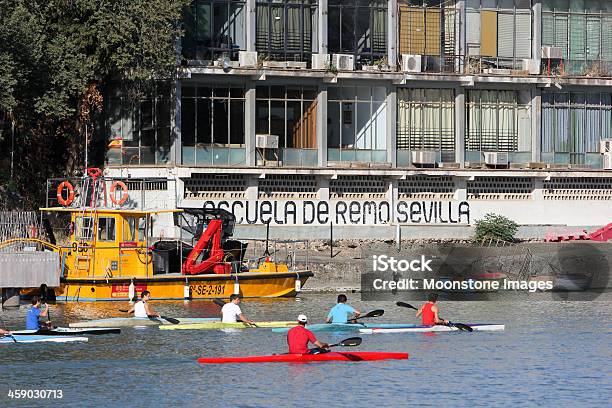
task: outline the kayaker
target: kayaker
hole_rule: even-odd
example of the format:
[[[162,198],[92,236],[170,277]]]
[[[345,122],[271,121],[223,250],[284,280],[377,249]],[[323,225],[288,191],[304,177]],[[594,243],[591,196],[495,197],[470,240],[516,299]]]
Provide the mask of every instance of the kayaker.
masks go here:
[[[11,333],[11,332],[0,328],[0,335],[10,335]]]
[[[439,316],[439,309],[436,304],[438,296],[435,292],[428,295],[428,302],[423,305],[416,313],[416,317],[422,316],[422,325],[432,326],[437,324],[442,325],[448,325],[448,320],[440,319]]]
[[[42,306],[41,301],[39,296],[33,296],[31,300],[32,305],[31,309],[27,312],[26,317],[26,330],[39,330],[40,328],[39,317],[48,317],[48,305],[41,311]],[[47,322],[48,325],[50,322]]]
[[[360,311],[356,309],[351,306],[346,304],[347,300],[347,296],[343,294],[339,294],[337,298],[337,303],[330,311],[326,319],[326,323],[347,323],[349,319],[348,318],[349,314],[354,314],[354,317],[358,317],[361,313]]]
[[[230,301],[223,306],[221,310],[222,318],[222,323],[235,323],[239,321],[250,324],[255,324],[255,322],[247,318],[242,312],[239,306],[241,299],[241,295],[237,294],[232,294],[229,299]]]
[[[302,314],[298,315],[298,325],[289,330],[287,334],[287,341],[289,348],[289,354],[307,354],[311,351],[308,348],[308,343],[310,342],[320,349],[324,349],[329,348],[329,344],[318,341],[314,334],[309,330],[305,328],[307,321],[307,316]]]
[[[151,300],[151,295],[148,290],[144,290],[141,294],[141,300],[135,303],[133,307],[129,309],[128,313],[134,313],[134,317],[138,318],[159,317],[161,316],[155,312],[148,302]]]

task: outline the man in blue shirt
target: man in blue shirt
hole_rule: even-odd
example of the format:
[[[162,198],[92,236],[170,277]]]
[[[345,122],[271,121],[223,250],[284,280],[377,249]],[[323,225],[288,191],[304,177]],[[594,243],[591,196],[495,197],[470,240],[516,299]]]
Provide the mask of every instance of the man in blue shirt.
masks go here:
[[[348,317],[351,313],[354,314],[354,317],[357,317],[361,314],[360,311],[346,304],[347,296],[343,294],[339,295],[338,294],[337,303],[330,311],[326,319],[326,323],[348,323]]]
[[[27,312],[26,317],[26,330],[40,330],[39,321],[39,317],[46,317],[48,314],[48,306],[43,310],[41,312],[41,302],[39,296],[33,296],[31,301],[32,303],[32,308]]]

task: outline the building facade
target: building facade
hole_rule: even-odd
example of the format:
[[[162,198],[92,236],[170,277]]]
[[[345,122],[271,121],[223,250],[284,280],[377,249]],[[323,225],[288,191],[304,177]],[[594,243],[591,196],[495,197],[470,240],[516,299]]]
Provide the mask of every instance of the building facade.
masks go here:
[[[612,89],[612,2],[595,0],[246,0],[194,0],[184,13],[184,30],[176,81],[159,85],[157,91],[133,110],[112,90],[107,98],[107,172],[114,177],[171,179],[168,190],[153,192],[170,206],[185,207],[219,206],[233,210],[244,229],[271,221],[289,236],[327,237],[330,223],[336,225],[341,236],[387,237],[399,223],[411,237],[465,237],[474,221],[491,212],[506,215],[525,227],[524,235],[541,235],[546,225],[591,227],[612,222],[612,150]]]

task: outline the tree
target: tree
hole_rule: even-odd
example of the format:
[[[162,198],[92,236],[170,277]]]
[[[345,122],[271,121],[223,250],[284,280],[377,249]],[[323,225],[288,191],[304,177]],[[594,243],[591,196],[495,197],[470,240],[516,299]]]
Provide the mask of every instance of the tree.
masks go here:
[[[19,191],[14,192],[24,197],[23,207],[35,207],[42,203],[45,178],[76,174],[82,164],[84,145],[84,126],[94,121],[104,111],[101,88],[112,81],[121,83],[126,94],[136,101],[156,80],[173,77],[176,67],[176,45],[181,35],[179,20],[188,0],[0,0],[0,112],[5,112],[16,128],[15,169],[13,184]],[[0,139],[0,163],[10,150],[6,137]],[[6,184],[6,171],[0,171],[0,183]]]
[[[479,244],[490,240],[510,242],[514,241],[514,236],[518,229],[518,225],[513,221],[504,216],[491,213],[485,215],[484,219],[477,220],[475,224],[475,231],[474,242]]]

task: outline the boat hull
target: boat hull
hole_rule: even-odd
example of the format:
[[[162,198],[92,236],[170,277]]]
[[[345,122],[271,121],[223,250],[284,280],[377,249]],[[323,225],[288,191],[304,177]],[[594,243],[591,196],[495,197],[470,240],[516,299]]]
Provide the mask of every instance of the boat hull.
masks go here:
[[[256,328],[290,328],[296,326],[298,322],[292,321],[272,321],[256,322],[255,325],[256,326],[241,322],[233,323],[225,323],[218,321],[214,322],[209,322],[185,324],[165,325],[159,327],[160,330],[204,330],[208,329],[212,330],[217,329],[235,328],[239,329]]]
[[[328,324],[322,323],[324,324],[315,324],[307,325],[306,328],[314,332],[343,332],[358,331],[359,329],[372,328],[408,328],[417,326],[412,324],[365,324],[343,323]],[[290,328],[273,328],[272,331],[278,333],[287,333]]]
[[[189,285],[188,299],[212,299],[217,298],[226,299],[235,292],[235,283],[238,282],[240,294],[246,298],[261,298],[292,297],[296,295],[296,279],[300,279],[302,285],[314,274],[310,271],[284,272],[275,273],[247,272],[236,275],[222,275],[218,274],[196,275],[189,276],[178,274],[148,277],[122,278],[62,278],[60,287],[55,289],[57,302],[77,301],[81,302],[98,301],[122,301],[129,300],[129,286],[133,281],[136,294],[148,289],[154,298],[160,300],[181,300],[186,299],[185,284]]]
[[[408,353],[380,352],[330,352],[319,354],[284,354],[264,356],[231,357],[211,358],[199,358],[197,361],[202,364],[221,364],[244,363],[302,363],[332,361],[347,361],[352,362],[385,360],[394,359],[398,360],[403,359],[408,359]]]
[[[442,332],[459,331],[458,327],[451,326],[438,325],[434,326],[417,326],[410,328],[392,328],[384,329],[386,328],[359,329],[360,333],[368,334],[391,333],[412,333],[435,332]],[[505,330],[505,325],[493,324],[467,324],[475,331],[501,331]]]
[[[12,337],[8,336],[4,337],[0,337],[0,344],[14,344],[27,343],[50,342],[58,343],[73,342],[88,342],[88,337],[68,336],[55,336],[33,335],[13,335]]]
[[[16,331],[12,332],[13,335],[34,336],[38,335],[53,336],[67,336],[90,335],[116,334],[120,334],[121,330],[118,328],[70,328],[58,327],[53,329],[28,330]]]
[[[170,325],[171,323],[165,320],[156,318],[140,318],[129,317],[125,318],[113,318],[93,320],[71,323],[69,324],[70,328],[105,328],[136,327],[147,326]],[[218,318],[176,318],[181,323],[200,323],[205,322],[218,321]]]

